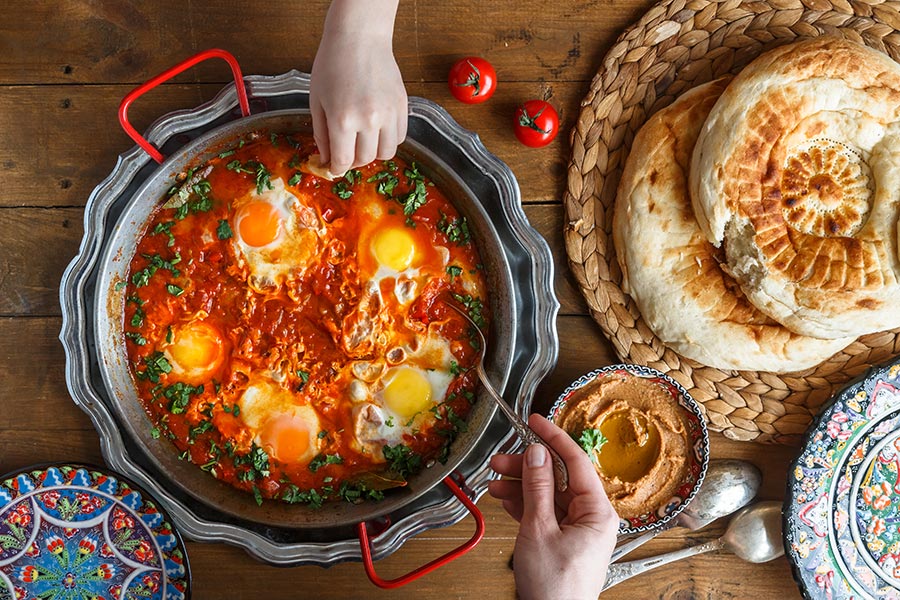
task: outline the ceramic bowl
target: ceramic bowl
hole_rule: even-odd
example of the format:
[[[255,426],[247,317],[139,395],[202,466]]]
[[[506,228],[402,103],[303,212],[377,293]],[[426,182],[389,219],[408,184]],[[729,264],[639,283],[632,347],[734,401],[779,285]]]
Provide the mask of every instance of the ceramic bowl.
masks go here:
[[[684,412],[686,419],[691,448],[687,471],[672,497],[667,499],[653,510],[629,519],[620,519],[619,534],[624,535],[644,532],[663,527],[677,516],[691,501],[705,478],[709,459],[709,443],[708,430],[698,404],[680,384],[670,377],[654,369],[639,365],[617,364],[601,368],[582,376],[565,389],[551,409],[549,419],[555,423],[565,409],[570,399],[581,389],[590,384],[607,377],[637,377],[645,379],[661,387]]]

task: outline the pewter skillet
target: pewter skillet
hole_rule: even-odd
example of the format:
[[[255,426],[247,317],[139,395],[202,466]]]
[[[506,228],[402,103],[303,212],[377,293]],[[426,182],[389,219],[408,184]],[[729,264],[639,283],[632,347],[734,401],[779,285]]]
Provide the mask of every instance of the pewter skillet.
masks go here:
[[[125,275],[138,238],[152,210],[176,173],[253,129],[296,130],[304,124],[308,78],[294,71],[279,77],[245,77],[256,104],[268,101],[274,106],[297,104],[299,108],[269,112],[230,122],[229,110],[235,103],[234,91],[226,88],[214,101],[196,109],[168,115],[150,127],[149,138],[171,156],[156,169],[138,149],[122,156],[114,172],[91,194],[85,214],[85,236],[80,250],[64,276],[61,288],[64,320],[61,337],[67,356],[67,383],[77,403],[91,416],[101,436],[101,446],[108,463],[148,485],[168,506],[185,532],[195,539],[224,541],[241,545],[260,558],[278,564],[330,564],[359,554],[349,525],[388,516],[399,522],[373,543],[376,559],[423,529],[458,521],[466,511],[439,494],[437,504],[420,505],[417,501],[457,466],[465,470],[473,497],[483,493],[492,475],[485,462],[496,449],[514,449],[506,428],[492,423],[492,403],[479,401],[471,417],[469,431],[454,443],[448,463],[427,470],[411,481],[408,489],[379,504],[329,506],[323,511],[269,503],[257,508],[251,497],[217,481],[193,466],[177,460],[169,442],[150,438],[150,422],[137,401],[125,362],[122,334],[122,296],[113,288]],[[483,148],[475,135],[461,129],[441,108],[423,99],[410,99],[410,140],[400,150],[406,160],[416,160],[447,192],[461,212],[469,218],[487,269],[493,315],[492,352],[486,368],[502,390],[511,373],[510,387],[518,412],[527,414],[535,387],[556,361],[555,314],[559,306],[552,292],[552,261],[546,244],[530,227],[519,204],[518,188],[508,168]],[[177,134],[209,130],[181,149]],[[475,446],[478,456],[466,456]]]

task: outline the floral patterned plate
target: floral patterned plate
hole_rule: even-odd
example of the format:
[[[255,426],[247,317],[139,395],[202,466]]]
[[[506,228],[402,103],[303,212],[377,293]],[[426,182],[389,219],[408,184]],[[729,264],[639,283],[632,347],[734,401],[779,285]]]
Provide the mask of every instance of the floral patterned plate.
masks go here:
[[[900,600],[900,364],[899,360],[890,365],[870,371],[866,377],[841,391],[808,432],[803,450],[790,471],[784,510],[785,547],[801,590],[808,599],[847,600],[875,599]]]
[[[686,390],[675,380],[652,368],[640,365],[626,364],[616,364],[598,369],[581,377],[565,389],[553,406],[547,418],[555,423],[575,391],[603,377],[620,377],[624,375],[643,378],[663,388],[669,396],[683,408],[687,417],[688,429],[692,451],[689,457],[689,467],[674,496],[656,509],[633,518],[620,520],[618,535],[627,535],[639,533],[663,527],[680,513],[693,498],[705,478],[709,460],[709,442],[708,431],[699,406]]]
[[[183,541],[159,506],[141,490],[120,476],[78,465],[57,465],[13,474],[0,479],[0,600],[66,600],[70,599],[151,600],[182,600],[190,596],[189,569]]]

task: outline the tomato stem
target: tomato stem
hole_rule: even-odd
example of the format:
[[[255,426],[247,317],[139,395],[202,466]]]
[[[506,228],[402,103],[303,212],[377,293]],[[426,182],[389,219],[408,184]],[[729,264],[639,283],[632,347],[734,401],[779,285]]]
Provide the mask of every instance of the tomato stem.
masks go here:
[[[536,119],[543,113],[547,106],[542,107],[539,111],[532,116],[529,115],[524,105],[521,109],[522,113],[519,117],[519,124],[524,127],[528,127],[536,131],[544,134],[548,134],[551,132],[552,128],[545,130],[539,127],[536,123]]]
[[[473,97],[478,96],[481,90],[480,85],[481,74],[479,69],[469,60],[466,61],[473,71],[473,72],[469,74],[467,80],[462,83],[454,83],[458,87],[474,87]]]

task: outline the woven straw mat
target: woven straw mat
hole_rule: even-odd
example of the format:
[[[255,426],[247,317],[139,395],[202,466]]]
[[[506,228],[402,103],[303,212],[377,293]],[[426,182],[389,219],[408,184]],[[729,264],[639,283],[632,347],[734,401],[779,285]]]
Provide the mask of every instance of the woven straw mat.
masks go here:
[[[690,88],[729,73],[734,73],[764,51],[787,42],[822,35],[839,35],[887,53],[900,61],[900,3],[871,0],[795,0],[742,1],[672,0],[659,3],[617,39],[592,82],[572,136],[573,157],[569,166],[565,198],[566,224],[564,234],[570,265],[594,317],[623,361],[648,365],[667,373],[682,384],[704,408],[710,427],[733,439],[796,444],[823,403],[850,380],[900,352],[900,330],[864,336],[816,368],[789,374],[748,371],[721,371],[682,357],[663,344],[644,323],[632,299],[620,289],[621,275],[614,252],[611,233],[613,209],[619,179],[634,135],[648,117]]]

